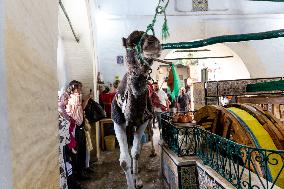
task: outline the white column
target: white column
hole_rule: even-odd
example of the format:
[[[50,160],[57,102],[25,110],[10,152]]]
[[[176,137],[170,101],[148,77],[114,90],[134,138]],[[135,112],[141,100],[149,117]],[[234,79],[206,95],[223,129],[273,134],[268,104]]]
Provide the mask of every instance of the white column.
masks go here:
[[[0,0],[0,86],[1,90],[0,105],[0,156],[0,188],[11,189],[12,187],[12,164],[10,154],[10,139],[8,126],[7,113],[7,98],[6,94],[7,92],[6,79],[4,57],[4,14],[5,16],[4,8],[4,4],[3,0]]]
[[[1,89],[0,104],[0,188],[16,189],[33,188],[59,188],[59,171],[58,150],[59,146],[58,131],[57,94],[58,89],[57,72],[58,13],[58,0],[28,0],[0,0],[0,85]]]

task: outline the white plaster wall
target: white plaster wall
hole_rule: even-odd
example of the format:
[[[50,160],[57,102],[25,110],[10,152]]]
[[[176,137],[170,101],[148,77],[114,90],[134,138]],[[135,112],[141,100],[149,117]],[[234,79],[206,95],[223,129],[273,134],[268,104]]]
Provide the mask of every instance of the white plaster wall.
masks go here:
[[[64,87],[68,84],[67,75],[67,67],[64,61],[65,54],[64,53],[64,48],[62,39],[59,35],[58,39],[57,56],[57,74],[59,86],[59,89],[62,93],[64,89]]]
[[[284,74],[283,60],[284,56],[284,51],[283,47],[284,43],[284,38],[276,38],[278,39],[273,39],[257,41],[253,41],[237,43],[227,43],[226,45],[231,48],[234,52],[238,54],[244,62],[250,73],[252,78],[261,77],[268,77],[283,76]],[[243,17],[221,20],[216,19],[212,18],[206,20],[206,30],[205,28],[206,37],[210,37],[220,35],[229,34],[250,33],[282,29],[284,28],[284,15],[263,15],[259,16],[255,16],[247,18]]]
[[[96,38],[97,34],[97,30],[95,22],[95,16],[96,2],[92,0],[86,0],[87,10],[88,19],[89,23],[90,33],[90,37],[92,62],[93,73],[94,91],[94,99],[97,100],[98,100],[99,95],[98,94],[97,87],[98,65],[97,46],[97,42]]]
[[[65,86],[72,80],[77,80],[83,82],[83,93],[88,95],[89,89],[94,89],[94,83],[93,60],[93,53],[92,40],[90,28],[89,19],[87,12],[87,6],[85,0],[64,0],[62,1],[67,12],[73,25],[74,29],[80,40],[78,44],[74,38],[66,18],[60,7],[59,10],[59,34],[62,41],[63,51],[61,59],[63,59],[64,64],[61,64],[65,70],[59,69],[58,77],[62,77],[61,81],[65,81]],[[63,82],[61,82],[59,87],[61,88]]]
[[[5,14],[4,10],[4,2],[1,0],[0,3],[0,86],[2,90],[1,94],[0,103],[0,124],[1,122],[0,131],[0,155],[0,188],[7,189],[13,188],[12,187],[12,165],[10,153],[10,139],[8,123],[7,111],[7,94],[6,75],[5,71],[6,71],[4,60],[4,19]]]
[[[268,31],[268,30],[284,28],[284,3],[260,2],[253,2],[241,0],[235,1],[224,0],[220,1],[214,0],[209,1],[209,11],[205,13],[183,12],[179,12],[175,11],[175,1],[170,1],[168,9],[168,22],[170,30],[170,37],[166,42],[188,41],[198,39],[227,34],[233,34]],[[126,70],[124,66],[116,65],[116,56],[125,54],[121,44],[121,38],[126,36],[134,30],[145,30],[147,25],[150,23],[153,16],[156,2],[148,0],[144,1],[136,1],[126,0],[117,2],[112,0],[104,1],[98,1],[99,7],[97,11],[98,48],[99,50],[98,55],[99,69],[103,74],[106,81],[112,82],[116,74],[122,77]],[[245,42],[239,43],[227,43],[226,45],[232,49],[237,54],[238,54],[245,64],[251,77],[265,77],[282,76],[284,72],[284,67],[281,66],[284,54],[283,52],[284,38],[270,40]],[[159,38],[163,19],[159,16],[156,27],[156,34]],[[170,51],[166,50],[162,53],[162,59]]]
[[[208,0],[209,7],[209,11],[201,13],[204,14],[239,14],[263,14],[280,13],[284,13],[284,4],[275,2],[259,2],[243,0],[231,1],[233,0]],[[100,8],[108,13],[118,15],[153,15],[153,11],[155,10],[158,1],[148,0],[142,0],[144,1],[136,0],[122,0],[118,1],[114,0],[96,0]],[[169,15],[200,15],[200,12],[194,12],[188,11],[192,3],[192,0],[170,0],[167,10]],[[180,12],[177,10],[181,10]]]
[[[5,174],[4,178],[8,178],[8,184],[6,188],[22,189],[55,188],[59,188],[58,144],[58,134],[57,85],[56,62],[58,27],[57,23],[58,7],[58,1],[45,0],[41,0],[40,3],[36,0],[4,0],[4,30],[0,35],[4,34],[4,41],[1,40],[0,46],[4,48],[4,62],[1,58],[1,72],[4,64],[5,74],[0,76],[1,88],[5,87],[1,92],[1,108],[4,100],[4,116],[1,110],[1,134],[0,141],[4,135],[6,150],[2,154],[2,140],[0,145],[1,157],[0,164],[5,163],[4,172],[0,171],[0,175]],[[10,154],[10,160],[6,159]],[[5,137],[8,132],[9,138]],[[2,161],[4,157],[7,161]],[[10,168],[9,172],[6,168]],[[5,82],[4,87],[2,82]]]

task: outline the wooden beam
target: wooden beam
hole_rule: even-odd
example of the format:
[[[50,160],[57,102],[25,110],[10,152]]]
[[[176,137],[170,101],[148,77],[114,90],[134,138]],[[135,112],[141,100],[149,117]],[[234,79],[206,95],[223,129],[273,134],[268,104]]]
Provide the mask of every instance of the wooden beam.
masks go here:
[[[166,64],[172,65],[174,63],[171,62],[159,59],[152,59],[155,61]]]

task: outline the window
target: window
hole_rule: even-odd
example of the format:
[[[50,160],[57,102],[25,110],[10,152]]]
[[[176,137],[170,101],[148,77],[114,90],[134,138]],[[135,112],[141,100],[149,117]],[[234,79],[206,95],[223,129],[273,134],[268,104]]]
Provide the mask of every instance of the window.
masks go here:
[[[201,11],[208,11],[208,0],[192,0],[192,4],[193,8],[192,6],[194,12]]]

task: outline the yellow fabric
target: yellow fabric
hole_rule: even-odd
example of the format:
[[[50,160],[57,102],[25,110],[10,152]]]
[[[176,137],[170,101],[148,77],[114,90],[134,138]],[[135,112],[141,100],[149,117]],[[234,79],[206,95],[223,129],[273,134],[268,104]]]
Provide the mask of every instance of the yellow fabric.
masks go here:
[[[84,125],[86,140],[86,147],[89,152],[92,150],[93,150],[92,140],[91,139],[90,134],[91,130],[91,126],[88,121],[89,120],[85,119],[85,125]]]
[[[90,132],[89,131],[85,131],[86,139],[86,147],[89,152],[93,150],[92,139],[91,141]]]
[[[278,150],[269,134],[258,121],[258,120],[251,115],[245,111],[238,108],[232,107],[227,109],[231,110],[233,112],[244,121],[251,131],[257,140],[261,148],[265,149],[274,150]],[[270,164],[268,166],[270,170],[273,180],[277,177],[277,175],[282,167],[283,166],[283,162],[279,155],[274,154],[268,157],[272,160],[273,158],[277,159],[278,163],[278,165],[274,166]],[[276,183],[277,186],[284,187],[284,172],[283,170]]]

